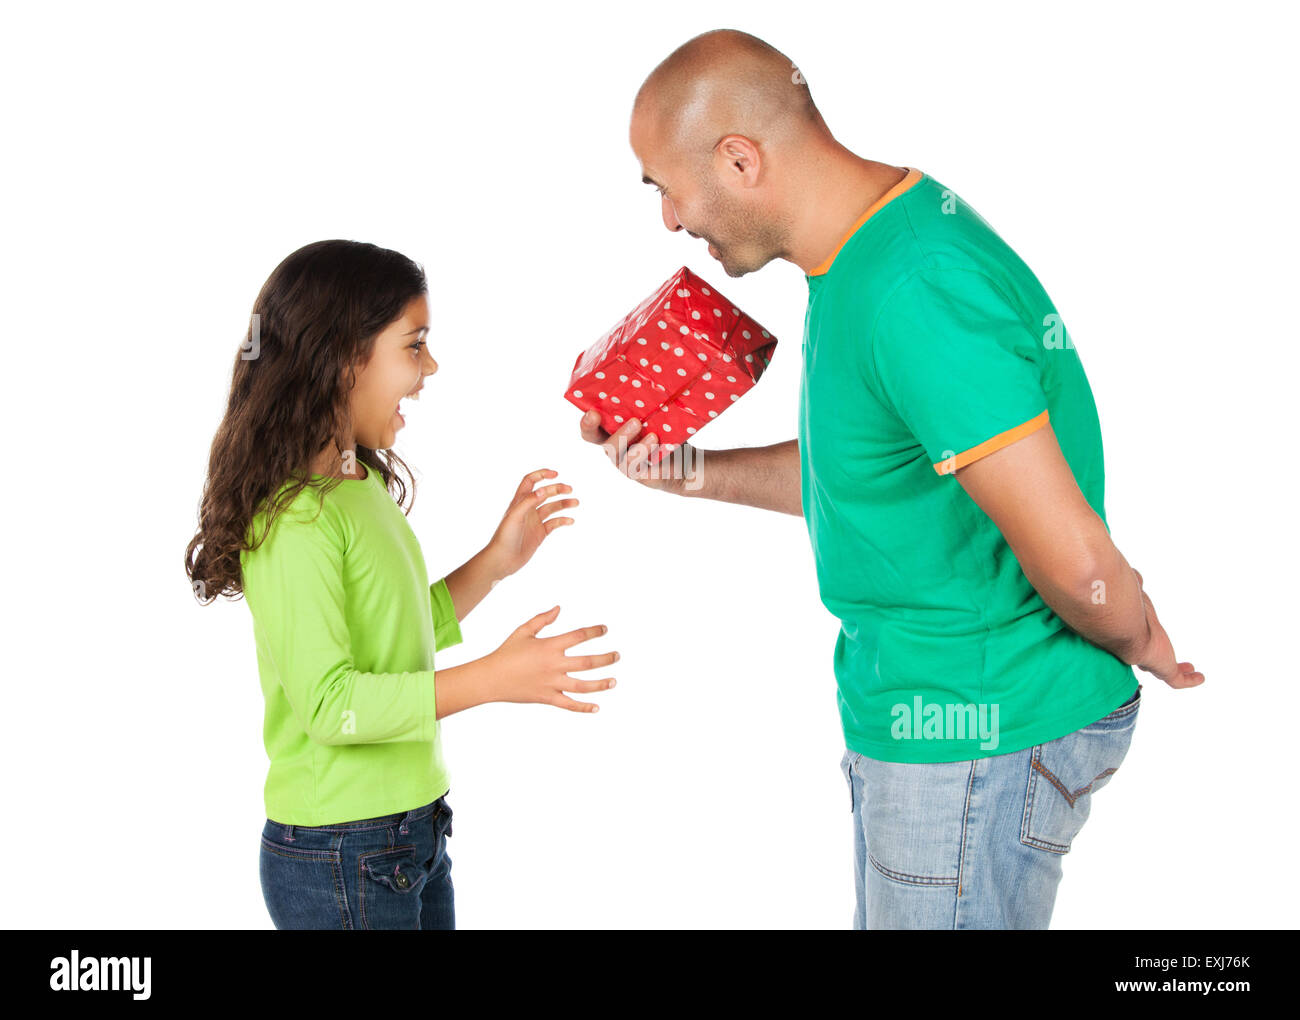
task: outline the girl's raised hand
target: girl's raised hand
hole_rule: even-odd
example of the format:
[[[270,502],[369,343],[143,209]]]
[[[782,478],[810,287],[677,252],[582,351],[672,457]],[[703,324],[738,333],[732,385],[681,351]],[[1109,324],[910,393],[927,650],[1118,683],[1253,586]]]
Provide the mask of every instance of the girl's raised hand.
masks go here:
[[[493,660],[494,687],[490,700],[520,703],[544,703],[580,712],[597,712],[598,705],[569,698],[564,692],[589,693],[614,688],[616,681],[611,677],[595,680],[580,680],[568,675],[568,670],[581,671],[606,666],[620,659],[618,652],[569,656],[564,653],[566,649],[605,634],[608,627],[600,625],[579,628],[564,634],[542,638],[536,637],[539,631],[558,617],[560,607],[556,606],[519,625],[489,657]]]
[[[526,474],[515,492],[510,505],[487,547],[497,565],[500,576],[506,576],[515,572],[529,560],[547,535],[557,527],[574,524],[574,519],[566,516],[547,520],[559,510],[578,505],[577,498],[545,502],[547,498],[561,492],[571,492],[573,488],[563,483],[555,483],[534,489],[536,483],[546,477],[556,477],[557,472],[550,469],[540,469]]]

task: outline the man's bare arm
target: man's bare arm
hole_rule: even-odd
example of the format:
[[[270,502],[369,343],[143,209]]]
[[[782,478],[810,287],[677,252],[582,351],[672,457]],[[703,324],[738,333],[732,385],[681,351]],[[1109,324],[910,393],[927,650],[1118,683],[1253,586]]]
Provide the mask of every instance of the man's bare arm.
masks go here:
[[[957,470],[956,479],[999,528],[1029,581],[1046,603],[1074,630],[1128,664],[1147,670],[1176,688],[1199,685],[1205,678],[1188,662],[1177,662],[1170,642],[1142,585],[1141,577],[1115,546],[1104,524],[1082,495],[1049,423],[1020,439]]]
[[[648,459],[660,443],[654,432],[640,438],[641,423],[636,419],[627,420],[614,434],[607,434],[599,425],[598,416],[591,412],[580,421],[583,439],[603,446],[610,460],[623,473],[647,486],[680,495],[729,502],[802,517],[800,465],[798,440],[794,439],[763,447],[716,450],[702,450],[684,442],[658,465],[652,465]]]

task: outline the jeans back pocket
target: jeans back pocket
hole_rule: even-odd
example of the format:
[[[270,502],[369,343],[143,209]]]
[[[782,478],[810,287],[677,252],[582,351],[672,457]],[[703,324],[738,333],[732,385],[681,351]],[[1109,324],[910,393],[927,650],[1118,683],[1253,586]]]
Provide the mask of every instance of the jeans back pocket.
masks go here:
[[[1035,746],[1032,750],[1022,823],[1021,843],[1058,854],[1067,853],[1089,815],[1093,795],[1108,782],[1124,760],[1130,745],[1140,705],[1140,688],[1138,693],[1114,711],[1091,724],[1057,739]]]
[[[420,861],[416,847],[411,843],[359,854],[358,865],[361,876],[359,895],[362,928],[394,928],[418,926],[421,892],[428,878],[428,872]]]

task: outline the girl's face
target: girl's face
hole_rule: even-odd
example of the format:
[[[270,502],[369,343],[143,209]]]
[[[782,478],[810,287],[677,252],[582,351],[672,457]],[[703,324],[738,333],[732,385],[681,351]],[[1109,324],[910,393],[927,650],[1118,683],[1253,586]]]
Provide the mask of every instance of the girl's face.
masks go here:
[[[394,444],[397,432],[405,423],[399,412],[399,402],[422,389],[424,377],[437,371],[438,365],[428,352],[426,340],[429,317],[428,295],[422,294],[412,299],[407,305],[401,318],[390,324],[376,339],[369,361],[359,370],[350,398],[355,443],[377,450],[386,449]]]

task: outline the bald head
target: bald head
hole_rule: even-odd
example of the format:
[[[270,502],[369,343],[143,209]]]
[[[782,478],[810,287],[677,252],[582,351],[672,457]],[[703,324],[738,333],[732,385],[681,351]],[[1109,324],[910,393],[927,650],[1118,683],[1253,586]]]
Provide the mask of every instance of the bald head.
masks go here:
[[[872,198],[879,196],[905,172],[899,168],[858,157],[834,138],[813,101],[806,80],[788,57],[756,36],[724,28],[697,35],[676,49],[649,73],[635,97],[628,140],[641,165],[642,181],[657,187],[664,227],[708,242],[708,251],[731,277],[745,275],[780,257],[808,271],[822,263]]]
[[[805,81],[788,57],[757,37],[735,30],[717,29],[692,38],[670,54],[649,74],[635,97],[632,118],[661,151],[670,151],[687,165],[704,166],[720,138],[730,134],[742,135],[761,146],[779,147],[815,136],[830,137]]]

